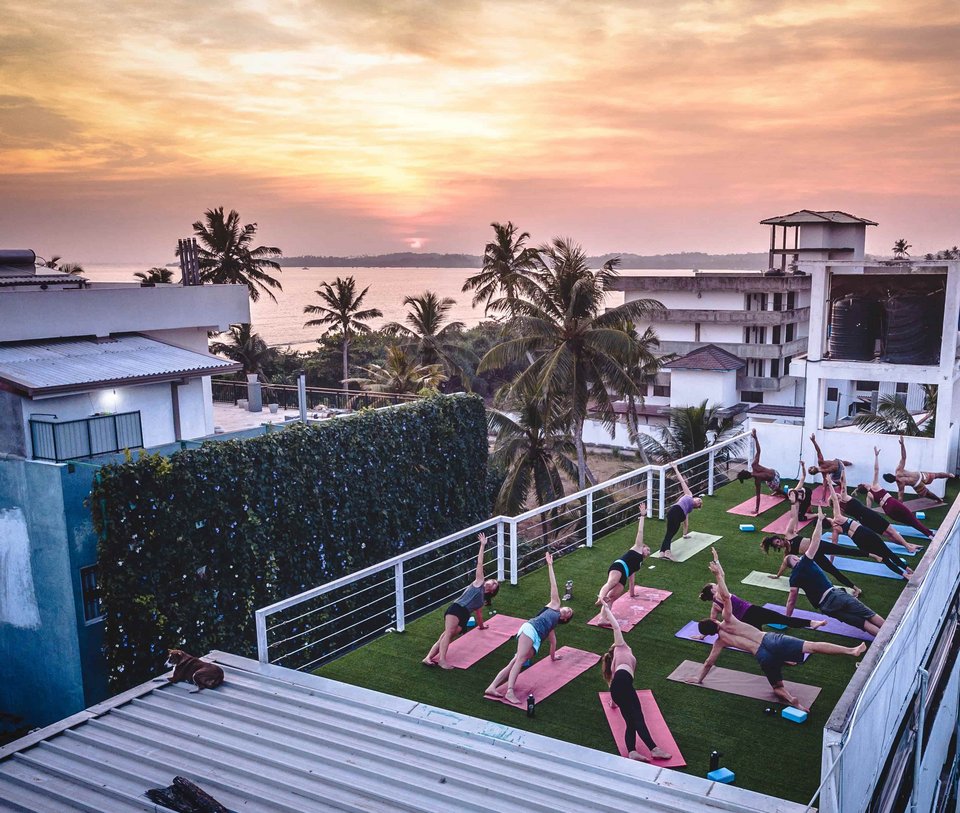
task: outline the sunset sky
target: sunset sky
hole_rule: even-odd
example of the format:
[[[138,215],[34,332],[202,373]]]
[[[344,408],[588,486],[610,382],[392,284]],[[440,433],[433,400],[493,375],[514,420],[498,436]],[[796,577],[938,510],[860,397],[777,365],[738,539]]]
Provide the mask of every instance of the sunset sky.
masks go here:
[[[493,221],[512,220],[539,242],[564,234],[582,242],[588,252],[764,251],[769,234],[758,220],[802,208],[841,209],[881,223],[868,231],[868,252],[889,252],[894,240],[906,237],[914,255],[960,244],[960,4],[954,0],[793,0],[544,0],[535,3],[510,0],[225,0],[217,3],[48,0],[0,0],[0,245],[83,262],[166,262],[204,209],[223,205],[260,224],[260,239],[286,254],[367,254],[407,250],[481,253]]]

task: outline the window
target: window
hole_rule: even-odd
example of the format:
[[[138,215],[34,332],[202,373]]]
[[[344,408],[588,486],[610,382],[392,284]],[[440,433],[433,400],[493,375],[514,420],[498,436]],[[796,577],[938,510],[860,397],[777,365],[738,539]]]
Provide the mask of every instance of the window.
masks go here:
[[[879,383],[874,381],[856,381],[855,385],[855,389],[859,391],[866,391],[871,392],[879,390]]]
[[[662,397],[670,397],[670,385],[653,385],[653,396]]]
[[[748,374],[753,377],[764,377],[764,359],[750,359],[748,362]]]
[[[827,400],[832,402],[836,402],[838,400],[839,394],[838,388],[834,387],[827,387]]]
[[[780,359],[772,359],[770,363],[770,377],[775,378],[780,378]]]
[[[701,342],[701,327],[700,323],[695,323],[694,328],[694,342]]]
[[[781,340],[781,326],[777,325],[772,328],[772,344],[780,344]]]
[[[767,293],[753,293],[746,295],[746,310],[751,311],[762,311],[767,309]]]
[[[786,310],[794,310],[796,306],[796,296],[795,292],[788,292],[786,299]]]
[[[785,332],[785,342],[790,342],[794,340],[795,336],[796,323],[790,323],[786,325]]]
[[[763,404],[763,393],[759,391],[741,391],[741,401],[748,403],[756,403]]]
[[[896,393],[899,394],[904,394],[904,395],[908,393],[909,384],[907,383],[901,382],[896,384]]]
[[[81,590],[85,622],[93,622],[101,620],[103,616],[100,601],[98,581],[98,564],[80,569]]]
[[[783,294],[779,293],[775,293],[773,296],[773,311],[779,311],[783,309]]]
[[[753,344],[763,344],[766,340],[766,327],[755,326],[746,326],[744,329],[744,343]]]
[[[789,375],[790,368],[790,364],[792,360],[792,356],[786,356],[783,360],[783,375]]]

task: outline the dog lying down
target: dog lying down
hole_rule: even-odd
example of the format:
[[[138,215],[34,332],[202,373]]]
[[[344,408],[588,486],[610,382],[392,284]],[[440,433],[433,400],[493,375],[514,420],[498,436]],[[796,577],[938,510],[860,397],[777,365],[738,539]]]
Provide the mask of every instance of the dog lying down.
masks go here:
[[[194,684],[194,688],[189,689],[192,694],[205,688],[210,689],[215,688],[224,682],[224,673],[221,667],[215,664],[207,662],[178,649],[169,649],[165,666],[174,668],[172,675],[155,679],[155,683],[166,681],[174,683],[186,680]]]

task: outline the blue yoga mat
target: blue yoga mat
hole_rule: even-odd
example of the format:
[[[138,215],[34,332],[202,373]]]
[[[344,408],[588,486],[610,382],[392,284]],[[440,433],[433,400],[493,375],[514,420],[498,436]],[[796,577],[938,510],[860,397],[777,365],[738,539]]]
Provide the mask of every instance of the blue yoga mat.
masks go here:
[[[849,572],[895,579],[901,579],[902,577],[898,575],[882,564],[872,560],[850,559],[843,557],[836,557],[833,563],[837,568]]]
[[[904,537],[909,537],[927,540],[928,537],[916,529],[911,526],[897,525],[892,525],[892,527],[900,533]],[[931,528],[930,530],[936,533],[936,529]]]
[[[884,540],[885,543],[892,553],[901,557],[914,555],[914,553],[909,552],[904,546]],[[845,534],[838,537],[838,544],[845,547],[855,548],[857,547],[851,538]],[[832,534],[825,534],[821,537],[821,541],[828,542],[832,541]]]

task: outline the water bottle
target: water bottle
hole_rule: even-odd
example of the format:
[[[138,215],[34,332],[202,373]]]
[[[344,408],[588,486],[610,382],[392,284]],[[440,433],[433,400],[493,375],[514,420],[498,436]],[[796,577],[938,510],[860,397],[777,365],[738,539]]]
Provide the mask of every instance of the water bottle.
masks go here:
[[[535,699],[534,694],[530,693],[527,698],[526,709],[527,717],[533,718],[535,713]]]
[[[569,601],[573,598],[572,593],[574,581],[570,578],[565,584],[565,593],[562,598],[563,601]]]
[[[713,750],[710,755],[710,771],[716,771],[720,766],[719,760],[722,755],[719,751]]]

